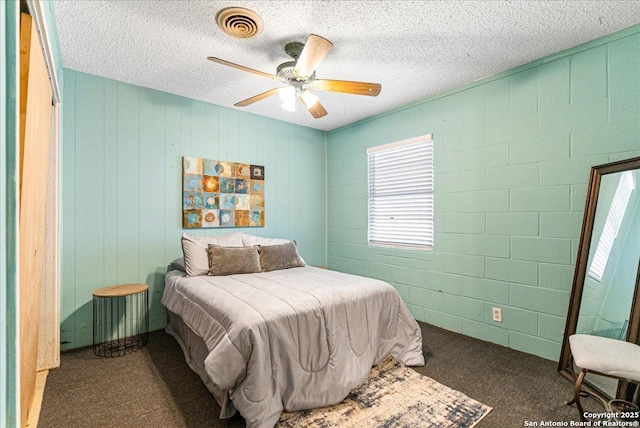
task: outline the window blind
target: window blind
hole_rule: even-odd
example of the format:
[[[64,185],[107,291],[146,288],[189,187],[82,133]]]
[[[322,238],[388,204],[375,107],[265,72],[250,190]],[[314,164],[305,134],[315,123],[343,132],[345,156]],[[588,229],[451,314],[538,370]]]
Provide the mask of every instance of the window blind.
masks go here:
[[[623,219],[631,194],[636,186],[632,171],[626,171],[622,173],[601,234],[589,269],[588,276],[598,281],[602,280],[609,256]]]
[[[430,135],[367,149],[368,165],[368,240],[370,244],[431,249],[433,247],[433,195],[434,185],[433,162],[433,143]]]

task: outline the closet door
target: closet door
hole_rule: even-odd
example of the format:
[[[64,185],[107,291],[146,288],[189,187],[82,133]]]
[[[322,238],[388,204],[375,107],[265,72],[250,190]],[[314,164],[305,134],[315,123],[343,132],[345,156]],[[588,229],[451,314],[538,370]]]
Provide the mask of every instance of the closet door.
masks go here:
[[[37,33],[30,16],[23,13],[21,17],[20,52],[20,87],[21,119],[19,231],[19,324],[20,392],[21,426],[27,425],[28,413],[34,398],[37,366],[41,287],[43,270],[47,181],[47,169],[50,137],[52,106],[52,90]]]
[[[44,261],[43,265],[40,310],[40,324],[38,350],[38,359],[37,372],[59,367],[60,363],[60,318],[59,281],[60,272],[59,235],[60,216],[59,211],[60,203],[59,199],[60,149],[59,141],[60,103],[53,107],[50,136],[45,221],[45,234]]]

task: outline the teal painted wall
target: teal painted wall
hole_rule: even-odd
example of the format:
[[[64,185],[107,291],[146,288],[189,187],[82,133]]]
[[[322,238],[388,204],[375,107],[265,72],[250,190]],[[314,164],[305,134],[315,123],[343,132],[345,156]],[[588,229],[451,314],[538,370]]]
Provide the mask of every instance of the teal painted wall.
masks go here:
[[[622,32],[423,101],[329,133],[327,139],[328,220],[328,265],[332,269],[384,279],[395,285],[417,319],[461,333],[554,360],[559,357],[591,166],[640,155],[640,25]],[[367,246],[367,201],[366,148],[429,133],[434,135],[435,155],[435,250],[424,252]],[[502,307],[503,323],[492,322],[491,307]]]
[[[296,239],[301,254],[310,265],[326,265],[325,160],[324,132],[314,130],[65,69],[64,88],[62,174],[63,189],[62,240],[61,338],[64,350],[92,343],[92,291],[103,286],[136,282],[147,283],[150,287],[150,321],[152,331],[166,326],[166,314],[160,302],[167,263],[181,255],[181,155],[265,165],[266,226],[262,228],[191,230],[191,234],[217,235],[240,231],[257,235]]]
[[[18,100],[17,84],[18,48],[18,2],[6,1],[0,7],[0,19],[3,29],[0,33],[0,426],[12,427],[18,425],[18,391],[19,377],[17,369],[17,278],[16,272],[17,258],[17,186],[16,175],[18,138]]]

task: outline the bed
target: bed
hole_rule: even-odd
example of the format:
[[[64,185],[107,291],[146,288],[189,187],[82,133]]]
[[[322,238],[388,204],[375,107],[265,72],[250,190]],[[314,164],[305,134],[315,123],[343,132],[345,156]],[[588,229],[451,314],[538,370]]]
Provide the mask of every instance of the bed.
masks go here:
[[[303,263],[300,267],[220,276],[200,275],[189,276],[178,267],[167,271],[162,301],[169,313],[168,332],[175,337],[183,349],[187,363],[201,378],[222,408],[220,418],[232,417],[236,410],[245,418],[248,427],[274,427],[283,409],[293,411],[335,404],[343,400],[351,390],[362,384],[372,366],[380,363],[390,354],[404,365],[424,365],[420,328],[395,289],[386,282],[309,266]]]

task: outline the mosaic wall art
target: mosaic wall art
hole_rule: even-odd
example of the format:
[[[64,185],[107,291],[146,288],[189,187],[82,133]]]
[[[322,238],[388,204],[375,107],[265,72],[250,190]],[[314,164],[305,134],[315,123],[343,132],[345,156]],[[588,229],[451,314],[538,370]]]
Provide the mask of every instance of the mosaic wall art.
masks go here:
[[[264,180],[265,175],[264,166],[229,162],[190,157],[183,157],[183,228],[244,227],[250,227],[265,226],[265,217]]]

